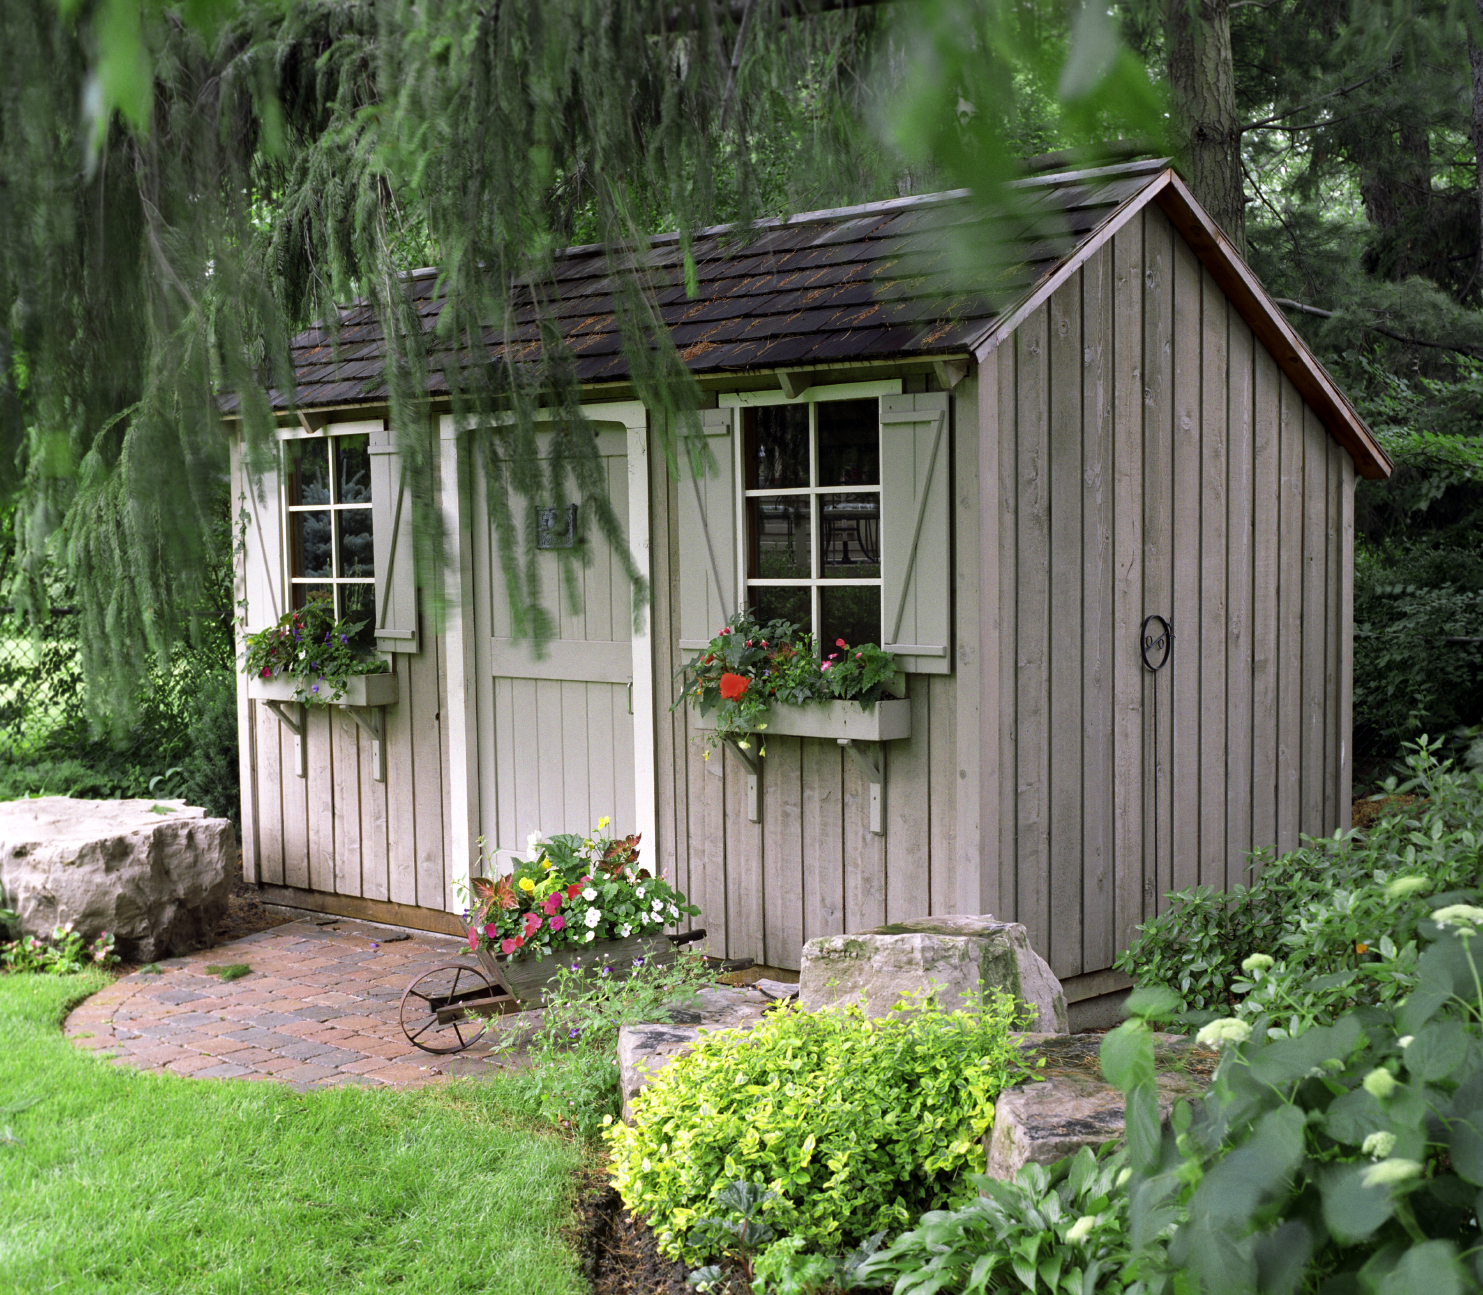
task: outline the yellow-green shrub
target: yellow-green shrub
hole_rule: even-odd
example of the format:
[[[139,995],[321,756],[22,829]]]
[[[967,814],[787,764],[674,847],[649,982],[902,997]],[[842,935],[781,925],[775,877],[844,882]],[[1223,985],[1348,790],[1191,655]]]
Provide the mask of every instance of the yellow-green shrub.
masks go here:
[[[778,1194],[762,1211],[779,1236],[798,1236],[826,1251],[853,1244],[880,1230],[900,1230],[928,1209],[944,1207],[974,1193],[965,1176],[984,1170],[982,1138],[992,1122],[995,1098],[1018,1063],[1010,1033],[1016,1010],[1012,998],[995,994],[976,1012],[944,1012],[930,999],[881,1020],[866,1020],[858,1008],[818,1011],[779,1009],[751,1032],[717,1032],[665,1068],[634,1100],[634,1123],[609,1131],[613,1181],[629,1210],[648,1219],[665,1253],[695,1265],[707,1256],[709,1242],[694,1224],[717,1211],[714,1198],[732,1181],[752,1181]]]

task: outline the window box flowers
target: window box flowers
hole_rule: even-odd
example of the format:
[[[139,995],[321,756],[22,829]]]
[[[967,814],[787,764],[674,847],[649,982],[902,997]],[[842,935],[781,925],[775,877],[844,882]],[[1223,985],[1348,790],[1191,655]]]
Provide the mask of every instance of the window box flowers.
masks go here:
[[[336,621],[330,603],[312,598],[305,607],[287,612],[276,624],[247,637],[240,666],[249,679],[248,695],[257,700],[317,705],[378,706],[395,704],[398,688],[385,660],[367,655],[356,640],[365,622]]]
[[[734,617],[683,669],[684,686],[677,706],[690,699],[696,707],[695,727],[712,735],[712,742],[730,741],[749,751],[753,734],[812,737],[877,742],[910,736],[910,702],[903,699],[904,678],[898,673],[893,655],[873,644],[850,645],[839,639],[824,653],[793,624],[779,620],[761,626],[745,610]]]
[[[609,966],[616,975],[627,974],[636,960],[667,956],[672,948],[663,931],[700,910],[664,880],[638,865],[639,837],[615,839],[603,835],[610,821],[604,817],[589,836],[559,835],[546,839],[537,831],[528,838],[528,858],[503,876],[472,879],[468,944],[483,962],[495,961],[509,990],[527,1006],[537,1005],[543,987],[559,965]]]

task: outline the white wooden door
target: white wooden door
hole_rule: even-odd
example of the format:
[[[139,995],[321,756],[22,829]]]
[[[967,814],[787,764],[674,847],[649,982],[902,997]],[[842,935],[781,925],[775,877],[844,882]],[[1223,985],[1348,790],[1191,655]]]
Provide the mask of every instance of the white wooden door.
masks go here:
[[[634,642],[631,586],[619,557],[591,518],[578,515],[575,530],[586,559],[574,566],[581,608],[573,610],[562,586],[559,549],[537,551],[545,608],[557,618],[556,635],[538,651],[528,642],[515,642],[496,537],[490,525],[482,480],[474,501],[475,525],[485,542],[476,546],[476,600],[483,603],[480,623],[489,627],[479,656],[489,678],[480,715],[480,819],[487,854],[510,852],[524,852],[528,834],[585,833],[607,816],[612,836],[644,831],[652,822],[652,740],[635,742],[652,730],[652,720],[635,721],[635,711],[644,716],[651,689],[642,667],[647,644]],[[633,429],[605,424],[597,436],[612,507],[632,545],[630,449],[644,450]],[[649,777],[645,779],[643,749],[648,748]],[[553,518],[558,538],[566,518]]]

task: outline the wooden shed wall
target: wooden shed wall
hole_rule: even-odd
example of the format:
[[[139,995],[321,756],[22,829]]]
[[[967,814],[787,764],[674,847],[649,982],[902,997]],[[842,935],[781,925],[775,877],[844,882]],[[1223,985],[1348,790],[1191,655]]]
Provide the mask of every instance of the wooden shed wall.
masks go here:
[[[999,466],[999,916],[1020,921],[1061,978],[1104,970],[1170,890],[1200,884],[1225,887],[1245,879],[1251,850],[1294,847],[1299,833],[1332,832],[1348,814],[1354,467],[1158,209],[1148,206],[986,358],[997,386]],[[1175,638],[1171,661],[1157,676],[1144,669],[1139,652],[1140,622],[1154,612],[1172,620]]]
[[[650,456],[659,864],[702,911],[691,925],[708,929],[710,951],[796,970],[805,940],[932,913],[948,913],[977,908],[979,861],[974,810],[958,788],[977,786],[979,745],[972,720],[960,733],[964,705],[975,705],[976,683],[963,684],[962,674],[909,676],[908,689],[913,708],[911,738],[885,743],[885,832],[873,835],[868,828],[868,786],[854,760],[832,740],[768,737],[761,779],[761,822],[748,821],[744,770],[731,752],[707,746],[705,735],[692,728],[690,707],[668,711],[680,688],[678,673],[688,655],[678,648],[679,489],[657,453]],[[954,402],[955,542],[973,554],[977,545],[977,495],[955,488],[964,477],[976,484],[976,385],[972,379],[960,385]],[[958,604],[971,606],[976,631],[977,602],[959,591]],[[959,656],[974,649],[959,633]]]
[[[245,681],[239,694],[239,732],[243,745],[243,872],[248,881],[352,901],[399,905],[400,911],[371,909],[353,902],[338,908],[426,926],[445,926],[436,919],[450,908],[449,871],[452,819],[448,745],[441,717],[447,712],[447,658],[443,636],[431,633],[425,617],[421,653],[395,653],[393,668],[399,679],[399,701],[385,710],[386,781],[373,780],[369,740],[346,711],[332,707],[308,708],[306,778],[294,774],[292,735],[265,704],[246,700]],[[271,897],[336,911],[334,900],[310,895],[276,896]],[[241,470],[234,455],[234,495],[242,489]],[[264,558],[249,545],[244,561],[259,564]],[[423,920],[407,909],[432,910]]]

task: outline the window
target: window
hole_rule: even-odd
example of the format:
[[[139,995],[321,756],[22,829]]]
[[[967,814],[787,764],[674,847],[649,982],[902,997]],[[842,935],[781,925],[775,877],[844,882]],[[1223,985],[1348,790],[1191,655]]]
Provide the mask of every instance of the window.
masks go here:
[[[356,639],[366,647],[375,647],[375,556],[370,439],[366,434],[331,435],[285,442],[285,473],[291,606],[300,608],[313,599],[333,602],[336,617],[364,621]]]
[[[761,406],[745,410],[743,451],[747,602],[760,620],[785,619],[817,633],[820,644],[882,642],[881,438],[878,400],[870,398]]]

